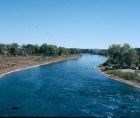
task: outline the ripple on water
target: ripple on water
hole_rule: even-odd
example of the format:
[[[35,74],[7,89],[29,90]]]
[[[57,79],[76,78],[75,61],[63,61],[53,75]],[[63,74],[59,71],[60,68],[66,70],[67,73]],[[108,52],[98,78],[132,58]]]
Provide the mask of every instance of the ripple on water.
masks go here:
[[[105,58],[100,56],[94,55],[87,55],[77,60],[72,60],[67,62],[63,62],[49,65],[17,72],[1,78],[5,78],[0,80],[0,116],[12,115],[19,115],[24,114],[28,116],[36,115],[51,116],[88,116],[103,117],[107,118],[116,117],[139,118],[140,114],[140,90],[128,85],[110,79],[100,74],[97,70],[97,65],[104,62]],[[13,113],[12,106],[14,110]],[[90,68],[93,67],[93,69]]]

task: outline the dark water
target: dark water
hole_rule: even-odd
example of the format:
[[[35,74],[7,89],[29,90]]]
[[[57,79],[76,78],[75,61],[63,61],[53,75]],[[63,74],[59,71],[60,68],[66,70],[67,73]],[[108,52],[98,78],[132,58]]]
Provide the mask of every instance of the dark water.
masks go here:
[[[105,58],[100,56],[94,55],[86,55],[81,58],[77,60],[73,60],[47,65],[25,70],[7,75],[0,79],[0,116],[85,116],[108,117],[108,118],[115,117],[135,117],[139,118],[140,114],[140,89],[135,88],[131,86],[109,79],[100,74],[97,70],[96,66],[101,63],[105,61]]]

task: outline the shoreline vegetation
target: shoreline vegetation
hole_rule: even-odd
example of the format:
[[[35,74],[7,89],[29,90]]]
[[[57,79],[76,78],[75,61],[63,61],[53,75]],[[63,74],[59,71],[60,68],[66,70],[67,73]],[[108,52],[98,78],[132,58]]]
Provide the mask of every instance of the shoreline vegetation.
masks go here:
[[[41,65],[48,64],[52,63],[66,60],[70,59],[74,59],[80,57],[81,54],[89,53],[92,54],[97,54],[104,55],[106,54],[106,50],[104,49],[87,49],[71,48],[59,47],[55,45],[49,45],[45,43],[41,45],[26,44],[22,45],[18,45],[17,43],[7,44],[1,44],[0,42],[0,75],[2,76],[23,69],[34,67]]]
[[[128,80],[124,78],[118,76],[120,75],[114,75],[110,73],[107,73],[104,69],[103,71],[103,67],[98,66],[98,71],[103,75],[109,78],[110,79],[117,81],[122,82],[124,83],[135,87],[140,88],[140,82],[129,80]]]
[[[0,78],[4,76],[12,73],[15,72],[23,70],[30,68],[36,67],[44,65],[46,65],[50,64],[64,61],[69,60],[77,59],[81,57],[81,55],[79,54],[75,55],[64,56],[50,57],[44,57],[38,56],[22,57],[3,57],[4,60],[8,60],[7,61],[0,64]],[[9,66],[4,66],[4,65],[8,65]],[[3,69],[2,67],[3,64]]]
[[[131,48],[129,44],[119,45],[114,44],[110,46],[107,52],[108,52],[107,58],[108,56],[108,58],[106,62],[98,66],[98,70],[104,75],[114,80],[116,80],[130,85],[134,86],[138,88],[140,88],[140,48]]]
[[[46,43],[39,46],[40,45],[25,44],[27,45],[19,45],[15,43],[11,44],[0,44],[0,77],[1,77],[7,74],[29,68],[36,67],[42,65],[63,61],[71,59],[75,59],[79,58],[81,54],[94,54],[103,55],[107,57],[107,61],[98,67],[98,70],[103,74],[108,77],[114,79],[112,80],[117,80],[134,86],[140,88],[140,48],[131,48],[129,44],[119,45],[114,44],[110,46],[108,50],[106,49],[86,49],[72,48],[58,47],[55,45],[47,45]]]

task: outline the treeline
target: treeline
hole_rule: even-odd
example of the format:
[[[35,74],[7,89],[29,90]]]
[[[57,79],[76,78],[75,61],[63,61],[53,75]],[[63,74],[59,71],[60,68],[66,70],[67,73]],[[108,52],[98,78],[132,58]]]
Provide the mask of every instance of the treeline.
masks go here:
[[[107,53],[108,53],[106,49],[81,49],[81,52],[84,53],[94,54],[103,55],[107,55]]]
[[[76,54],[77,52],[77,50],[71,51],[70,49],[62,47],[57,47],[56,45],[52,45],[42,44],[41,46],[37,45],[30,44],[24,45],[21,46],[16,43],[12,43],[14,44],[0,44],[0,55],[11,56],[18,56],[16,55],[25,56],[35,55],[50,56],[59,56],[63,55]]]
[[[135,69],[140,67],[140,48],[135,48],[137,49],[131,48],[129,44],[119,45],[114,44],[110,46],[108,50],[108,55],[109,59],[104,63],[104,67],[105,65],[109,67],[108,68],[116,69],[125,68],[135,68]]]
[[[57,56],[66,55],[79,54],[84,53],[97,54],[104,55],[106,54],[106,50],[88,49],[84,49],[72,48],[58,47],[55,45],[47,45],[46,43],[41,45],[42,46],[30,44],[23,45],[19,45],[16,43],[12,43],[14,44],[0,44],[0,55],[9,56],[27,56],[34,55],[51,56]]]

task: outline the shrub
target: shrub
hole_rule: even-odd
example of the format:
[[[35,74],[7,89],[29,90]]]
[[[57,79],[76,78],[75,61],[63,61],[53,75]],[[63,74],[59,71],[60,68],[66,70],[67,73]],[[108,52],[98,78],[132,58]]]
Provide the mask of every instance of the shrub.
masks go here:
[[[112,70],[109,70],[105,71],[109,74],[110,74],[114,76],[117,76],[124,79],[129,80],[136,80],[138,78],[138,74],[137,73],[125,72],[118,71]]]

